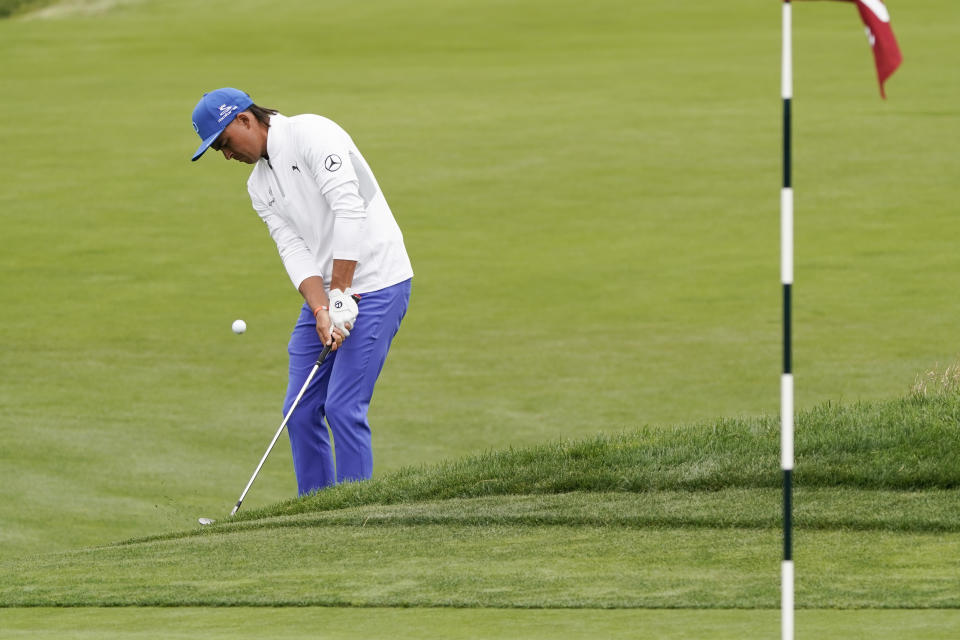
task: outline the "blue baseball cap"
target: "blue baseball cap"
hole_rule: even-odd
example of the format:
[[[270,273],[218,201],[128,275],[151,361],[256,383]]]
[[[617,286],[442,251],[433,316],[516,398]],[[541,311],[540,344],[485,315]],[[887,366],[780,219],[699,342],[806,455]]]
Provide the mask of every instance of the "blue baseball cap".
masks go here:
[[[204,94],[193,111],[192,120],[193,127],[202,141],[192,158],[194,162],[200,157],[235,118],[237,114],[253,105],[253,101],[248,94],[240,90],[228,87],[215,90]]]

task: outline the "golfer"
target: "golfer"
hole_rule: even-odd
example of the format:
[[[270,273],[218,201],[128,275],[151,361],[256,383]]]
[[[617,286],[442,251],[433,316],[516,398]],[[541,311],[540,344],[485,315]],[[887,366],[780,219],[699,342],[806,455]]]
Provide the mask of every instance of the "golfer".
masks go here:
[[[312,113],[286,117],[274,110],[257,106],[247,93],[229,87],[205,93],[193,111],[192,124],[202,141],[192,159],[197,160],[210,147],[226,158],[254,166],[246,185],[254,208],[268,227],[290,279],[305,300],[289,341],[289,379],[283,410],[285,416],[326,344],[332,349],[287,424],[300,496],[337,483],[371,478],[373,464],[370,426],[366,417],[375,384],[408,306],[413,273],[401,232],[371,170],[349,135],[331,120]],[[325,420],[334,436],[331,444]]]

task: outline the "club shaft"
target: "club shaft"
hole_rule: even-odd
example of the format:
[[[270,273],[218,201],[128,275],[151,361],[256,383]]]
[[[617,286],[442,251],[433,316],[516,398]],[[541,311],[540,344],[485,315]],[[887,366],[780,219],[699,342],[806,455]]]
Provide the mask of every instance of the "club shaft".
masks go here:
[[[325,346],[318,359],[288,411],[256,468],[230,514],[232,517],[237,512],[265,462],[280,436],[289,419],[316,373],[330,351],[330,346]]]

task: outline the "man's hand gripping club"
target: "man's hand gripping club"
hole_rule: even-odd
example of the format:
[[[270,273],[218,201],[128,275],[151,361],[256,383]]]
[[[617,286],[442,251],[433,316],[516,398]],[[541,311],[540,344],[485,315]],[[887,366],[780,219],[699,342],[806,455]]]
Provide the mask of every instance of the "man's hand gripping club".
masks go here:
[[[331,282],[331,290],[328,298],[324,290],[323,279],[317,276],[308,277],[301,283],[299,290],[313,311],[316,322],[316,330],[324,346],[329,346],[333,352],[339,347],[354,327],[359,311],[357,304],[359,297],[344,292],[349,290],[356,265],[355,261],[334,260],[333,276]]]
[[[348,295],[339,289],[333,289],[329,295],[329,305],[322,305],[315,310],[316,329],[324,346],[330,346],[333,352],[341,346],[344,339],[348,337],[355,324],[359,311],[357,303],[360,297]]]
[[[357,298],[348,295],[340,289],[332,289],[329,296],[330,307],[329,312],[329,318],[333,328],[340,332],[344,338],[349,337],[350,331],[354,326],[358,313]]]

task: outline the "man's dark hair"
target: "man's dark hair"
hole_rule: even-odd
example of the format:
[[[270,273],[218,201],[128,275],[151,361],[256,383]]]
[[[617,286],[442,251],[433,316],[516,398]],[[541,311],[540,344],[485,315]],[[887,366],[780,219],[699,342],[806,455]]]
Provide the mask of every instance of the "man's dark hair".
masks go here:
[[[247,109],[256,117],[257,121],[269,127],[270,116],[278,113],[278,111],[274,109],[264,108],[254,104]]]

